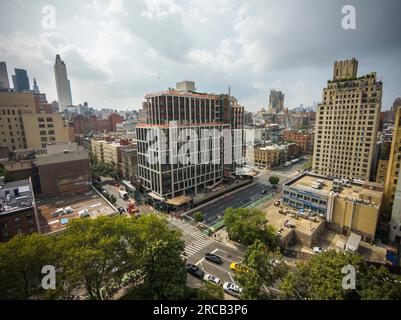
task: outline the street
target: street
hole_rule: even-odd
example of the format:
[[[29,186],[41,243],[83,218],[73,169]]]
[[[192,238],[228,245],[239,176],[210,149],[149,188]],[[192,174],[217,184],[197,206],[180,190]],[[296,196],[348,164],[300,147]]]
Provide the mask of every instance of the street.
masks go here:
[[[223,217],[225,210],[230,207],[235,208],[245,207],[250,205],[260,199],[265,197],[272,192],[272,187],[269,181],[270,176],[276,176],[280,178],[279,185],[280,186],[302,172],[304,164],[309,160],[305,159],[287,168],[283,167],[268,171],[261,171],[254,179],[253,183],[246,187],[240,190],[232,191],[230,194],[224,195],[215,200],[213,200],[208,204],[200,206],[199,209],[194,211],[201,211],[205,217],[204,223],[210,226]],[[263,189],[267,191],[262,194]]]
[[[243,189],[234,191],[230,194],[224,195],[213,201],[201,207],[195,211],[200,211],[205,214],[205,219],[204,223],[208,225],[212,225],[218,220],[223,217],[225,210],[230,207],[235,208],[243,207],[265,196],[270,192],[272,188],[268,181],[259,181],[255,179],[253,183]],[[266,190],[266,193],[262,194],[262,190]]]
[[[125,200],[120,197],[119,193],[119,189],[114,185],[108,184],[104,184],[102,188],[110,194],[115,196],[117,200],[115,205],[117,208],[122,207],[126,210],[129,203],[129,200]],[[136,206],[139,209],[141,214],[147,214],[156,212],[152,207],[146,204],[141,204]]]

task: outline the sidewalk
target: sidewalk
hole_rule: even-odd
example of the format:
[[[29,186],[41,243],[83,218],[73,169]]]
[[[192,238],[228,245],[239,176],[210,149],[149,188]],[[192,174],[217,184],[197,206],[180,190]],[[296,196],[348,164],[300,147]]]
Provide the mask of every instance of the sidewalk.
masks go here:
[[[219,242],[226,246],[230,247],[239,251],[245,251],[246,249],[246,247],[236,242],[231,240],[228,238],[228,234],[225,228],[223,228],[214,233],[212,237],[214,240]]]

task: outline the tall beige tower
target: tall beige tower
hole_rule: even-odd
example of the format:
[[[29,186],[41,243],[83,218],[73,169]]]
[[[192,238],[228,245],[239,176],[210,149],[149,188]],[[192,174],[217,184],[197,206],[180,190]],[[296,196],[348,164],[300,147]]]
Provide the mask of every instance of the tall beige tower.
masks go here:
[[[314,145],[314,149],[312,169],[315,173],[336,178],[368,180],[370,172],[379,124],[382,95],[382,82],[376,80],[376,73],[371,73],[357,78],[358,60],[354,59],[334,62],[333,80],[329,81],[327,86],[323,91],[322,101],[317,108]]]

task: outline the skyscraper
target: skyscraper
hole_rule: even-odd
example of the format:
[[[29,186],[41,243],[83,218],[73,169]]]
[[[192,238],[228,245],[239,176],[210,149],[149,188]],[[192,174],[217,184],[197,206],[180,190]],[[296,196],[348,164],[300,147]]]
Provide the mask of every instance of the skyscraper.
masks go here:
[[[0,88],[7,89],[9,89],[10,88],[8,75],[6,63],[4,62],[0,62]]]
[[[37,84],[36,78],[34,78],[34,80],[33,89],[34,93],[39,94],[40,92],[39,86]]]
[[[382,82],[376,80],[376,73],[371,73],[357,78],[358,61],[354,58],[350,60],[335,62],[332,81],[328,80],[328,85],[323,91],[322,103],[317,106],[313,161],[312,170],[318,174],[336,178],[368,180],[369,178],[380,118],[382,94]]]
[[[390,155],[387,170],[386,179],[384,184],[385,188],[385,200],[384,209],[390,211],[392,206],[395,201],[395,197],[397,182],[399,175],[401,163],[401,105],[394,107],[395,116],[395,120],[393,133],[391,147]]]
[[[30,86],[29,79],[27,75],[27,71],[23,69],[14,69],[15,71],[15,75],[12,76],[14,88],[15,92],[23,92],[26,90],[30,90]]]
[[[384,209],[390,211],[392,205],[392,211],[391,215],[389,239],[392,241],[400,241],[401,237],[401,172],[400,168],[401,164],[401,107],[400,100],[394,102],[395,119],[394,130],[390,154],[390,157],[385,184],[385,204]]]
[[[70,82],[67,76],[67,72],[65,63],[61,60],[60,55],[56,55],[56,59],[54,67],[55,78],[56,82],[57,93],[60,112],[63,112],[67,107],[72,105],[72,98],[71,93]]]
[[[269,101],[268,112],[271,113],[279,113],[283,111],[284,107],[284,95],[281,91],[271,90],[270,92]]]

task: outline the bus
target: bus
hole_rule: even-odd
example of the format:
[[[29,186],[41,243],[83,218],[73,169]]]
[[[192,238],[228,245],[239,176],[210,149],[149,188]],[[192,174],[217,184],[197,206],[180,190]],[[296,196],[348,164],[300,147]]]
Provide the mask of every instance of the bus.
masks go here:
[[[126,191],[122,190],[119,191],[120,198],[122,198],[124,200],[128,200],[128,193]]]

